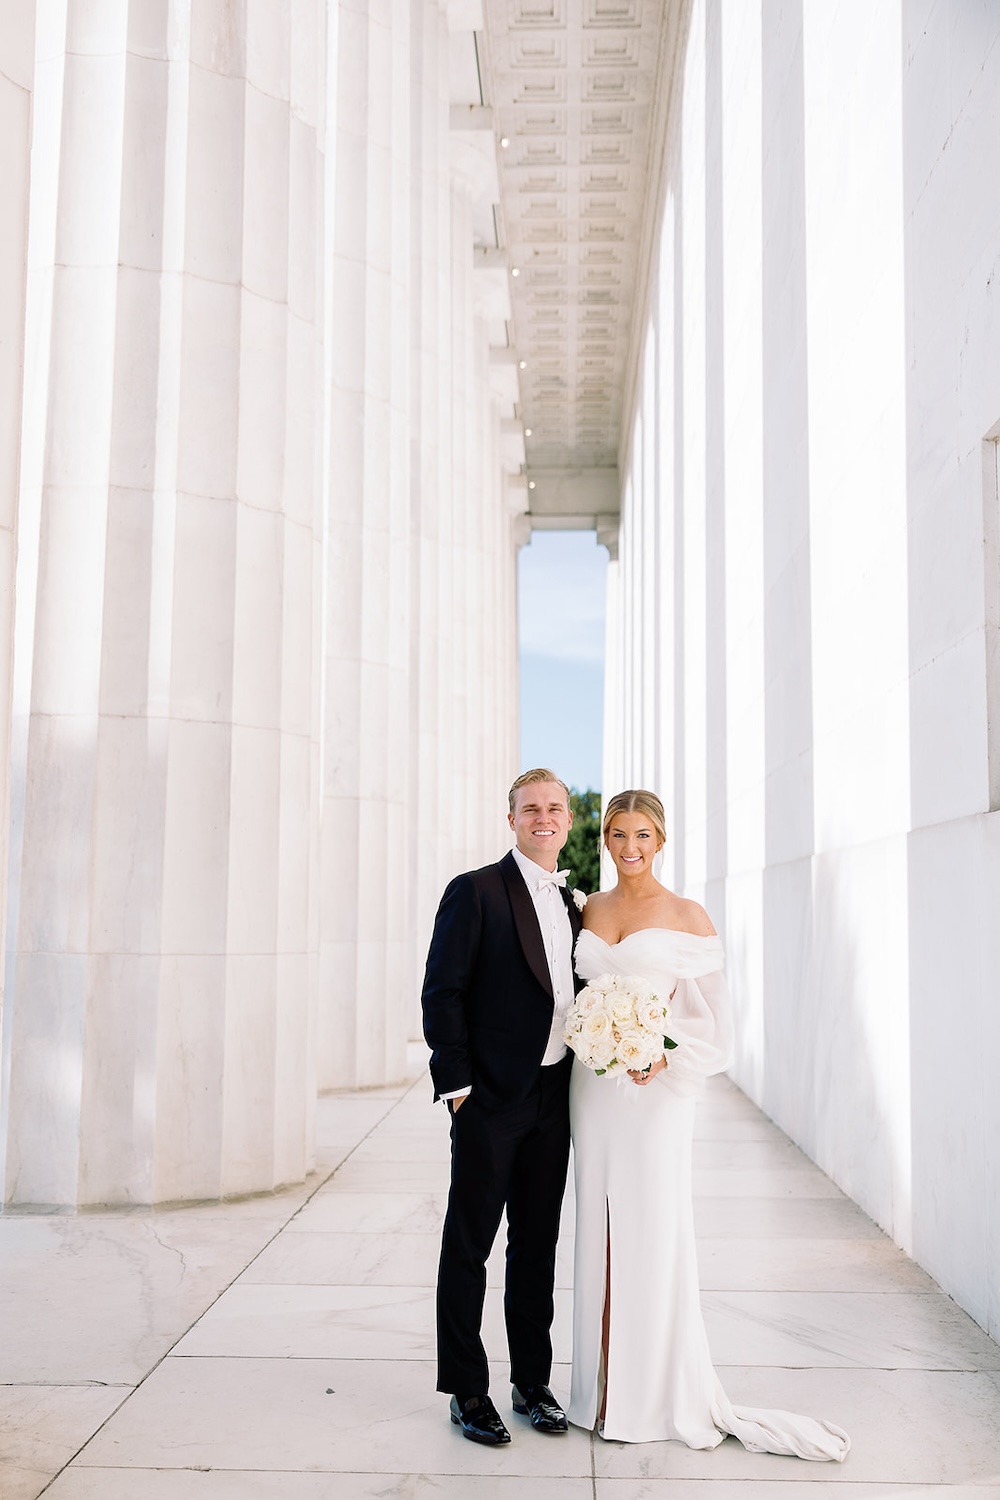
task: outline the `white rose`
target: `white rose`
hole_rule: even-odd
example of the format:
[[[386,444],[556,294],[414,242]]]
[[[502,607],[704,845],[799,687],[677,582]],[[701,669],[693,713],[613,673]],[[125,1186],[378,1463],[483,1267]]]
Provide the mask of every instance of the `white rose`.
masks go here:
[[[617,990],[611,998],[611,1011],[616,1022],[625,1022],[632,1016],[633,1010],[631,997],[626,993]]]
[[[584,1018],[582,1029],[582,1035],[586,1046],[591,1049],[597,1044],[606,1040],[611,1041],[611,1035],[612,1031],[610,1018],[604,1010],[596,1010]]]
[[[649,999],[642,1001],[637,1008],[637,1019],[640,1026],[649,1033],[662,1037],[665,1031],[667,1011],[657,997],[653,996]]]
[[[631,1033],[628,1040],[637,1050],[640,1060],[638,1067],[642,1070],[648,1067],[662,1051],[662,1037],[653,1037],[647,1032]]]
[[[572,889],[572,897],[577,910],[582,912],[587,902],[587,894],[578,888]]]
[[[622,1068],[628,1068],[629,1073],[641,1073],[646,1064],[643,1060],[643,1050],[633,1037],[623,1037],[615,1051],[615,1062],[621,1062]]]
[[[576,1041],[580,1036],[582,1032],[582,1019],[577,1015],[571,1013],[566,1020],[563,1031],[563,1040],[569,1045],[574,1046],[574,1051]]]
[[[621,1039],[615,1049],[616,1060],[627,1070],[640,1071],[647,1066],[645,1049],[639,1040],[631,1035],[625,1035]]]
[[[606,1036],[597,1040],[593,1045],[588,1047],[584,1061],[594,1069],[606,1070],[615,1064],[615,1045],[609,1030]]]
[[[574,1003],[574,1010],[581,1016],[587,1016],[599,1008],[603,1008],[605,1002],[603,994],[588,986],[578,994]]]

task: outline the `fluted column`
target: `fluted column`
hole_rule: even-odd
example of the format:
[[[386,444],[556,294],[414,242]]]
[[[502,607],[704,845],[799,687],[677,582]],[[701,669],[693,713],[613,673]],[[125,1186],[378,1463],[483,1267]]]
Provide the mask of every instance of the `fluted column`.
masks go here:
[[[225,21],[200,7],[94,6],[71,0],[59,15],[47,7],[36,68],[29,246],[28,346],[41,351],[24,404],[15,653],[17,749],[12,768],[13,828],[8,883],[6,1198],[31,1203],[147,1202],[251,1192],[302,1176],[310,1164],[312,1131],[310,857],[315,541],[312,396],[316,383],[316,124],[324,43],[310,6],[233,5]]]
[[[449,873],[450,817],[445,785],[452,747],[441,720],[441,707],[448,690],[448,641],[441,627],[447,616],[451,574],[446,546],[451,477],[448,459],[451,442],[450,286],[449,35],[444,0],[424,0],[413,10],[411,42],[413,95],[411,103],[413,178],[411,305],[413,334],[411,364],[412,457],[411,462],[411,679],[410,778],[411,873],[407,927],[410,1003],[409,1032],[420,1035],[419,990],[427,944],[440,892]]]
[[[0,138],[3,142],[5,170],[4,207],[0,219],[0,601],[0,806],[0,871],[6,868],[8,847],[12,653],[17,545],[17,521],[24,363],[25,304],[28,273],[27,255],[35,36],[33,5],[25,4],[5,15],[0,55]],[[2,1136],[9,1058],[6,1048],[0,1051],[0,1132]],[[4,903],[0,900],[0,937],[4,928]],[[3,998],[0,990],[0,1023],[3,1015]],[[4,1175],[0,1154],[0,1184]]]
[[[0,1142],[6,1200],[34,1204],[147,1203],[267,1190],[310,1169],[316,1087],[380,1084],[401,1077],[433,907],[448,875],[495,855],[503,835],[504,791],[516,769],[516,638],[512,528],[503,485],[500,422],[511,414],[490,382],[489,327],[473,271],[473,194],[496,194],[494,142],[485,131],[457,163],[449,123],[449,23],[471,19],[438,0],[172,4],[60,0],[37,7],[19,6],[0,37],[0,116],[9,171],[0,252],[0,583],[17,562],[13,638],[5,900],[7,952]],[[6,684],[0,671],[0,768],[7,772]]]
[[[452,439],[452,626],[451,649],[454,671],[451,705],[453,760],[451,781],[455,789],[456,833],[454,854],[461,869],[473,864],[472,715],[467,709],[463,697],[470,684],[473,643],[469,633],[469,601],[476,582],[471,576],[470,537],[473,526],[475,497],[470,466],[474,449],[475,399],[472,351],[474,312],[473,287],[473,240],[470,186],[464,179],[453,178],[452,211],[452,339],[454,420]]]
[[[405,929],[409,872],[409,733],[410,441],[409,408],[410,352],[410,8],[372,0],[339,8],[335,199],[332,250],[331,378],[327,398],[332,441],[328,482],[323,766],[320,1010],[320,1084],[325,1087],[380,1083],[403,1076],[405,1064]]]
[[[495,857],[504,832],[505,791],[516,770],[517,709],[508,703],[507,686],[516,667],[516,624],[512,610],[515,551],[503,482],[500,440],[500,407],[490,379],[488,312],[495,311],[497,289],[482,279],[494,274],[474,269],[473,205],[497,199],[496,147],[492,132],[459,128],[452,132],[452,276],[451,291],[454,411],[452,466],[451,708],[453,767],[451,779],[458,814],[451,869],[467,868]]]

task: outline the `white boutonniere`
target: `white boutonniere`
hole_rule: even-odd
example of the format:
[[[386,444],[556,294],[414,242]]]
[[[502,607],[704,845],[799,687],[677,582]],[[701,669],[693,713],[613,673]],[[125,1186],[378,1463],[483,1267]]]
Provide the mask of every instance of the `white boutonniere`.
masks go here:
[[[572,893],[572,898],[577,909],[582,912],[587,902],[587,894],[578,888],[573,888]]]

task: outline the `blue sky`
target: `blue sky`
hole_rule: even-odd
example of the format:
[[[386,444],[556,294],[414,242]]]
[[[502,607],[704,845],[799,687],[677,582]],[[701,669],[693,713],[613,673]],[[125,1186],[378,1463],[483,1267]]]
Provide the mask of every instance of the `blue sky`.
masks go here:
[[[573,788],[601,788],[606,571],[608,556],[593,532],[533,532],[531,542],[519,552],[518,574],[521,701],[521,770],[538,765],[549,766]]]

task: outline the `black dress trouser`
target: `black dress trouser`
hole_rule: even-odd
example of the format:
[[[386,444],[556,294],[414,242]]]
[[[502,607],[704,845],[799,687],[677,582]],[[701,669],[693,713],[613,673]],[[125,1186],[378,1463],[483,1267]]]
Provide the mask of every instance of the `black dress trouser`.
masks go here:
[[[525,1101],[489,1110],[473,1092],[452,1117],[452,1178],[442,1240],[437,1293],[438,1391],[482,1395],[489,1390],[489,1368],[480,1330],[486,1286],[486,1264],[506,1205],[508,1226],[504,1306],[512,1383],[517,1386],[549,1383],[552,1359],[551,1336],[556,1244],[569,1155],[568,1089],[572,1055],[540,1071],[538,1081]]]

